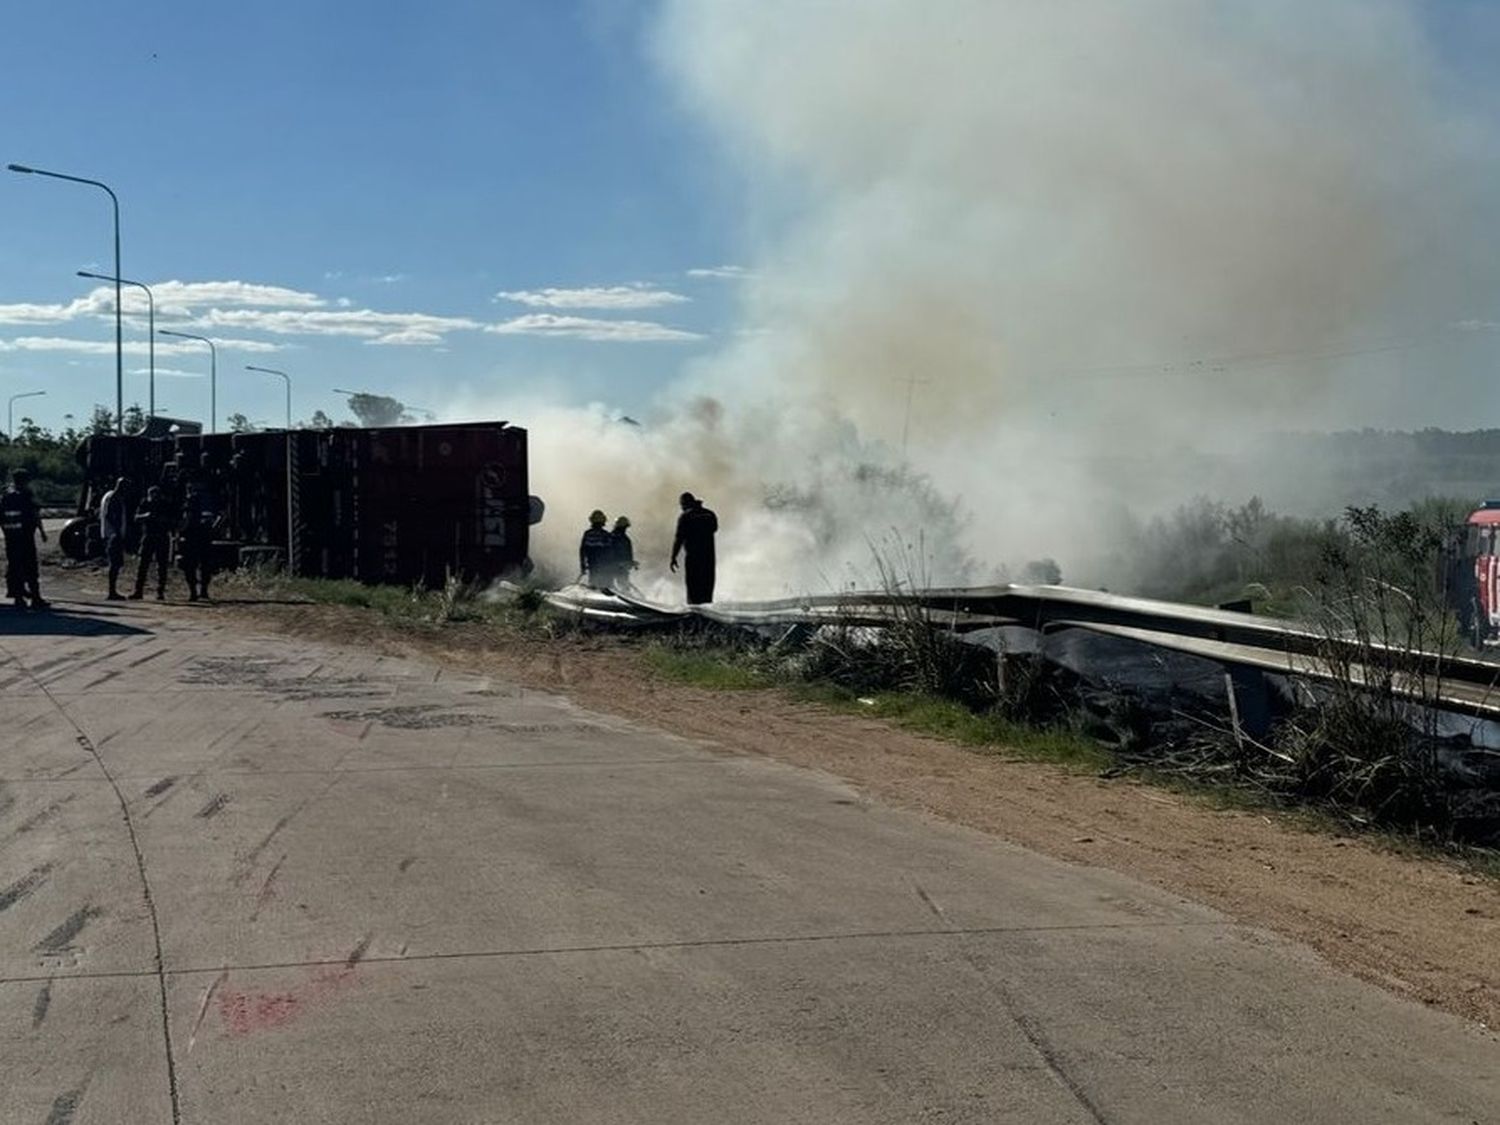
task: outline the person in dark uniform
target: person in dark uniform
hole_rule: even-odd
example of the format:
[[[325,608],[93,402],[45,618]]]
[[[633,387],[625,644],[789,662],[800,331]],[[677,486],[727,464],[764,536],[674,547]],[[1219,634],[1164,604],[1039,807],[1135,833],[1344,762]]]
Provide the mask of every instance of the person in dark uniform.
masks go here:
[[[611,549],[609,559],[609,584],[613,589],[630,585],[630,574],[637,566],[634,556],[633,544],[628,533],[631,522],[628,517],[622,515],[617,518],[610,533],[611,541]]]
[[[610,582],[610,563],[613,541],[606,527],[607,517],[603,511],[595,510],[589,515],[590,526],[583,534],[580,544],[580,580],[595,588],[605,588]]]
[[[179,545],[181,564],[189,589],[189,601],[208,600],[210,583],[212,576],[212,546],[219,519],[218,509],[213,497],[200,479],[189,482],[187,496],[183,507]]]
[[[0,531],[3,535],[7,559],[6,576],[7,594],[18,608],[25,608],[29,597],[33,608],[45,608],[49,603],[39,594],[39,568],[35,537],[39,533],[44,543],[47,537],[40,518],[40,511],[29,489],[30,475],[25,469],[16,469],[12,476],[12,483],[0,499]]]
[[[136,513],[135,518],[142,531],[135,588],[129,596],[133,601],[142,599],[151,564],[155,561],[157,568],[157,600],[164,600],[171,554],[170,541],[175,518],[174,510],[160,487],[153,485],[148,488],[145,498]]]
[[[671,555],[670,570],[677,572],[679,554],[685,555],[685,579],[688,605],[712,603],[716,568],[714,537],[719,527],[715,513],[705,507],[702,501],[689,492],[684,492],[680,498],[681,513],[679,517]]]

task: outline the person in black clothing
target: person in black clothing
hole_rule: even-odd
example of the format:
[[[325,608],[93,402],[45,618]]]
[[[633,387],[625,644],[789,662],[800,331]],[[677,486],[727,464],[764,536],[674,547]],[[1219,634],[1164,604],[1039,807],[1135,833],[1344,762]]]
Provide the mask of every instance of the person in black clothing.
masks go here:
[[[681,513],[679,517],[671,555],[670,570],[677,572],[679,554],[685,555],[685,579],[688,605],[712,603],[716,568],[714,537],[719,526],[715,513],[705,507],[702,501],[689,492],[684,492],[680,498]]]
[[[157,600],[164,600],[170,560],[170,542],[173,525],[175,521],[172,507],[159,486],[154,485],[148,488],[145,498],[134,516],[142,531],[135,588],[129,596],[133,601],[142,599],[151,564],[154,560],[157,567]]]
[[[188,493],[183,508],[179,546],[181,564],[189,589],[189,601],[208,600],[210,583],[212,576],[212,546],[219,519],[217,506],[212,496],[200,481],[191,481],[188,486]]]
[[[628,517],[622,515],[617,518],[611,531],[611,550],[609,558],[609,585],[613,588],[629,585],[630,574],[637,566],[634,556],[633,545],[628,533],[631,522]]]
[[[607,518],[603,511],[595,510],[589,515],[590,526],[583,534],[580,544],[580,582],[586,580],[587,585],[597,588],[605,588],[610,582],[610,564],[613,541],[605,526]]]
[[[18,608],[25,608],[29,597],[34,608],[45,608],[49,603],[39,594],[39,568],[35,537],[39,532],[44,543],[47,537],[41,522],[40,511],[29,489],[30,476],[26,470],[18,469],[13,474],[11,485],[0,498],[0,530],[3,534],[7,559],[6,576],[7,594]]]

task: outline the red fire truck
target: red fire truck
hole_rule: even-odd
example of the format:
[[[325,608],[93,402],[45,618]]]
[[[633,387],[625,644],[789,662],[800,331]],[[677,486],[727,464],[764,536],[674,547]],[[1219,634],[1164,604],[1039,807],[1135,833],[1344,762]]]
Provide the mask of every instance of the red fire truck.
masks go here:
[[[1482,506],[1470,514],[1465,522],[1461,538],[1450,555],[1449,598],[1459,617],[1464,633],[1478,647],[1494,640],[1500,633],[1500,499],[1486,500]]]

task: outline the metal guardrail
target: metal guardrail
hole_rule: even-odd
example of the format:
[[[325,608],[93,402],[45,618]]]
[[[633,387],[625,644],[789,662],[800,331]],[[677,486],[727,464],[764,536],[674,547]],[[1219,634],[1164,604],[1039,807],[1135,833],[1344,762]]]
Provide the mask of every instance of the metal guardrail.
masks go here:
[[[1337,674],[1329,657],[1339,657],[1356,677],[1367,674],[1358,662],[1366,648],[1332,636],[1305,622],[1061,586],[1006,585],[993,587],[916,589],[908,592],[865,591],[686,607],[657,605],[632,596],[574,586],[546,596],[550,604],[599,623],[625,627],[658,627],[695,617],[726,625],[777,627],[836,625],[877,628],[890,625],[905,610],[920,606],[934,622],[961,633],[1002,626],[1021,626],[1045,635],[1067,629],[1081,629],[1233,665],[1313,679],[1331,679]],[[1481,718],[1500,719],[1500,665],[1472,657],[1425,652],[1414,654],[1411,696],[1421,694],[1421,678],[1431,677],[1443,706]]]

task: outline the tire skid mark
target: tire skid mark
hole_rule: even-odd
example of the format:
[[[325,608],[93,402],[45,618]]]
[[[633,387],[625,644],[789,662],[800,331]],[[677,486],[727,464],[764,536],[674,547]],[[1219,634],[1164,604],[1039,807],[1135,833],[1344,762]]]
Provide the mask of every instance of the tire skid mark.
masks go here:
[[[121,646],[118,641],[107,646],[104,652],[77,663],[66,669],[59,675],[50,677],[39,682],[49,687],[58,680],[67,675],[72,675],[116,657]]]
[[[70,947],[73,941],[92,919],[102,916],[103,911],[92,903],[78,909],[40,940],[34,947],[35,952],[48,953],[58,953]]]
[[[53,981],[50,977],[43,985],[36,998],[33,1005],[32,1020],[31,1026],[33,1031],[39,1029],[47,1017],[51,1003],[52,985]]]
[[[82,692],[86,692],[92,689],[110,681],[121,675],[124,669],[115,668],[82,686],[79,690]]]
[[[49,1114],[45,1121],[45,1125],[71,1125],[85,1094],[87,1083],[83,1084],[57,1096],[54,1100]]]
[[[367,933],[356,945],[348,955],[344,963],[345,970],[351,970],[362,960],[370,945],[373,937],[373,933]]]
[[[287,853],[283,853],[270,870],[256,895],[256,905],[251,917],[252,922],[256,921],[261,911],[277,894],[275,883],[276,878],[287,857]]]
[[[15,830],[15,835],[21,835],[31,831],[57,815],[63,807],[76,799],[77,793],[70,793],[45,806],[20,823]]]
[[[169,776],[154,783],[144,791],[145,796],[150,797],[157,797],[164,793],[174,785],[177,780],[177,776]]]
[[[171,649],[163,647],[155,650],[142,657],[128,662],[127,667],[132,668],[136,668],[167,654]]]
[[[217,793],[194,814],[197,819],[210,819],[215,816],[229,804],[231,799],[227,794]]]
[[[52,868],[52,863],[44,863],[34,868],[25,875],[0,891],[0,912],[4,911],[25,898],[46,882]]]

